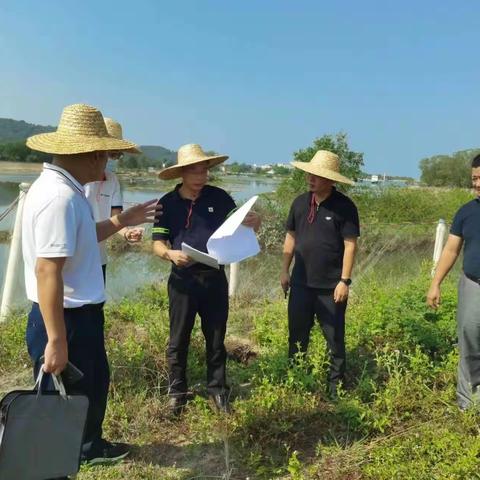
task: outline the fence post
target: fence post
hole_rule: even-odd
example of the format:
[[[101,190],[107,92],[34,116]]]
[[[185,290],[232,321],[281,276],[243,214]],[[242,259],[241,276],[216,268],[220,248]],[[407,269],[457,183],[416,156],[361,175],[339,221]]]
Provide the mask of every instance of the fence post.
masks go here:
[[[237,262],[235,263],[230,264],[229,281],[229,294],[230,298],[235,296],[238,284],[239,263]]]
[[[19,186],[19,196],[13,232],[11,240],[9,254],[6,271],[1,305],[0,308],[0,322],[5,321],[13,303],[13,298],[16,285],[17,273],[23,264],[22,259],[21,233],[22,225],[22,216],[24,203],[26,195],[30,186],[30,183],[21,183]]]
[[[433,257],[433,265],[431,275],[433,277],[439,260],[442,252],[445,240],[447,233],[447,227],[446,223],[444,219],[440,219],[437,226],[436,233],[435,243]]]

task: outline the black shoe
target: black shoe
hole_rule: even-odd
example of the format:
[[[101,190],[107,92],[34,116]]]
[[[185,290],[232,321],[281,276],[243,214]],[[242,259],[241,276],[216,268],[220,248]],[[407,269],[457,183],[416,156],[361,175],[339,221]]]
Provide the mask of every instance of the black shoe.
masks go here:
[[[91,449],[86,454],[82,455],[82,462],[91,465],[112,464],[120,461],[126,457],[130,452],[129,446],[124,443],[113,443],[102,439],[99,441],[94,443]]]
[[[211,399],[214,405],[217,412],[222,413],[228,414],[231,413],[231,410],[229,402],[229,394],[225,393],[219,393],[221,394],[210,395],[210,399]]]
[[[184,395],[178,395],[170,397],[168,404],[169,411],[172,416],[176,417],[182,414],[186,405],[186,396]]]

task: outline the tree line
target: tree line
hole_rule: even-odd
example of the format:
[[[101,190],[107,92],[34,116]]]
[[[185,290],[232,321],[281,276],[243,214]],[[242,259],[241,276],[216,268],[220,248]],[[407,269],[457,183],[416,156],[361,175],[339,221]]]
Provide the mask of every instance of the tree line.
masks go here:
[[[24,140],[19,141],[9,142],[0,144],[0,161],[25,162],[31,162],[35,163],[50,162],[52,161],[52,156],[45,153],[34,151],[27,147]]]
[[[441,187],[454,187],[469,188],[471,184],[470,176],[471,162],[474,156],[480,153],[480,149],[470,149],[457,152],[451,155],[437,155],[423,159],[418,163],[421,174],[420,180],[423,185]],[[353,179],[359,179],[366,176],[361,169],[363,165],[363,153],[351,151],[348,145],[347,136],[344,132],[331,135],[325,135],[314,140],[312,145],[293,153],[293,159],[297,161],[309,161],[317,150],[324,149],[337,153],[341,159],[341,169],[343,174]],[[27,162],[39,163],[52,161],[52,155],[30,150],[25,144],[25,140],[0,143],[0,161]],[[172,155],[154,159],[144,155],[125,155],[118,162],[119,167],[125,169],[145,169],[152,167],[157,169],[171,166],[174,162]],[[285,187],[293,191],[298,191],[304,184],[304,174],[297,169],[293,170],[275,164],[272,168],[274,174],[292,177]],[[225,166],[228,172],[233,174],[250,173],[266,173],[262,169],[249,164],[234,162]]]
[[[419,162],[419,167],[421,171],[421,182],[427,186],[448,187],[456,187],[467,188],[471,187],[471,163],[473,158],[480,153],[480,149],[470,149],[457,152],[451,155],[438,155],[423,159]]]

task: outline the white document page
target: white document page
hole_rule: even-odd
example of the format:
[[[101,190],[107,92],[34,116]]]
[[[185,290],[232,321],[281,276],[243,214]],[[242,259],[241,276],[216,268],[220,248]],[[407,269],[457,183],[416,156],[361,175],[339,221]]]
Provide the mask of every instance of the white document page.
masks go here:
[[[182,243],[182,252],[189,256],[192,260],[218,269],[220,265],[235,263],[260,253],[260,248],[254,230],[241,224],[248,213],[258,198],[258,196],[254,196],[228,218],[212,235],[207,242],[207,246],[208,254],[197,250],[185,243]]]
[[[209,255],[194,248],[183,242],[182,242],[181,246],[182,252],[189,256],[193,261],[201,263],[217,269],[219,269],[219,264],[217,260],[213,256]]]
[[[253,229],[242,225],[242,222],[257,200],[259,196],[254,196],[228,218],[212,235],[207,243],[207,249],[210,255],[217,259],[218,263],[223,265],[238,262],[255,255],[260,252],[260,247]]]

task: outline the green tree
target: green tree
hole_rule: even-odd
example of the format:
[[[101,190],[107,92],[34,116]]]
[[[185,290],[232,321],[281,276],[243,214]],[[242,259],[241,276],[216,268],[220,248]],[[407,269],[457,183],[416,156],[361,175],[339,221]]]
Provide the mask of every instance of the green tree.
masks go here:
[[[228,165],[228,169],[231,173],[235,174],[246,173],[252,172],[253,168],[252,166],[247,164],[234,162],[233,163]]]
[[[421,182],[428,186],[451,187],[456,187],[467,188],[471,186],[471,162],[474,156],[480,152],[480,149],[471,149],[457,152],[452,155],[438,155],[423,159],[419,162],[419,167],[421,171]]]
[[[280,165],[274,165],[273,168],[274,173],[277,175],[289,175],[292,171],[292,170],[284,166]]]
[[[138,169],[138,161],[135,155],[126,155],[125,157],[121,159],[121,163],[119,166],[126,169]]]
[[[25,162],[51,162],[52,156],[44,153],[35,151],[26,146],[24,140],[11,142],[0,144],[0,161]]]
[[[334,135],[329,134],[315,139],[312,145],[294,153],[294,161],[309,162],[318,150],[327,150],[336,153],[340,159],[340,172],[347,177],[356,180],[362,175],[361,169],[364,164],[363,159],[363,153],[353,151],[348,147],[347,134],[342,131]],[[283,181],[278,190],[279,198],[288,201],[306,189],[305,174],[302,170],[294,169],[291,174],[291,176]],[[345,186],[339,186],[344,190]]]

